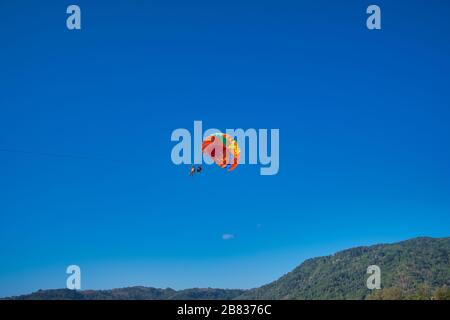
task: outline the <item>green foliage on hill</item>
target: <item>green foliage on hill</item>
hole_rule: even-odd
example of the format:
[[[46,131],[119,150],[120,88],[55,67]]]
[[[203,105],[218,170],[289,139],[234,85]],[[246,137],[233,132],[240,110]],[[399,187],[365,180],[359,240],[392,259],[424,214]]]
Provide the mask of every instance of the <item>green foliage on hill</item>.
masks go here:
[[[405,291],[398,287],[392,287],[384,289],[378,290],[370,294],[367,298],[369,300],[450,300],[450,288],[446,285],[437,288],[433,290],[430,286],[426,285],[422,285],[415,290],[409,291]]]
[[[205,289],[196,288],[192,289],[188,289],[177,291],[174,295],[170,296],[170,300],[230,300],[235,298],[245,292],[244,290],[234,289],[213,289],[209,288]]]
[[[15,297],[11,299],[22,300],[201,300],[230,300],[242,294],[245,290],[229,289],[218,289],[206,288],[198,289],[196,288],[177,291],[169,288],[165,289],[161,289],[148,287],[132,287],[108,290],[91,290],[77,291],[65,289],[44,290],[40,290],[31,294]]]
[[[238,299],[358,299],[392,297],[400,299],[419,297],[420,290],[428,285],[430,293],[426,297],[431,297],[433,291],[445,285],[450,286],[450,238],[435,239],[431,238],[417,238],[393,244],[386,244],[348,249],[329,256],[316,258],[307,260],[291,272],[269,284],[246,292]],[[378,265],[381,269],[381,275],[382,291],[373,293],[366,286],[366,281],[369,276],[366,272],[369,265]]]
[[[366,247],[359,247],[345,250],[329,256],[306,260],[296,268],[276,281],[255,289],[249,290],[214,289],[210,288],[202,289],[196,288],[177,291],[169,288],[165,289],[160,289],[148,287],[132,287],[119,289],[74,291],[65,289],[49,290],[40,290],[29,295],[19,296],[12,299],[55,300],[157,300],[236,299],[356,299],[389,300],[409,299],[414,300],[450,300],[450,238],[417,238],[393,244],[383,244]],[[366,286],[367,276],[367,267],[371,265],[378,265],[381,270],[381,290],[370,291]]]

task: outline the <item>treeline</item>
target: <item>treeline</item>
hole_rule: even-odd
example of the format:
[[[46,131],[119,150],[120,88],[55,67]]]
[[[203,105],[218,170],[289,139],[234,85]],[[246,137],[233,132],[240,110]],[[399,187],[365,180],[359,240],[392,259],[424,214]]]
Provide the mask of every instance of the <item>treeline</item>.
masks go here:
[[[422,285],[416,290],[410,291],[406,291],[399,287],[393,287],[377,290],[376,290],[366,298],[369,300],[450,300],[450,288],[446,285],[434,289],[430,286],[426,285]]]

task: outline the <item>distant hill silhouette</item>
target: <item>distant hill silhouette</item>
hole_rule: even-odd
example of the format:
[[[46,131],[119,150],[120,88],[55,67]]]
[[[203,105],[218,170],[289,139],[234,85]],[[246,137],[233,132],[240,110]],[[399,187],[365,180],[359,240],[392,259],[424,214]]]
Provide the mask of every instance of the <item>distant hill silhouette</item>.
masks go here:
[[[66,289],[60,289],[40,290],[31,294],[14,297],[11,299],[22,300],[230,300],[242,294],[245,290],[202,288],[197,288],[181,290],[177,291],[170,288],[164,289],[137,286],[132,287],[108,290],[88,290],[78,291]]]
[[[292,271],[271,283],[251,290],[199,288],[180,290],[150,288],[152,287],[135,287],[107,290],[96,290],[74,291],[65,289],[45,290],[40,290],[31,294],[10,298],[14,299],[55,300],[167,300],[221,299],[225,300],[238,299],[450,299],[450,238],[430,238],[422,237],[391,244],[382,244],[345,250],[329,256],[314,258],[305,261]],[[381,269],[381,277],[382,289],[371,292],[366,286],[367,276],[366,272],[369,265],[378,265]]]

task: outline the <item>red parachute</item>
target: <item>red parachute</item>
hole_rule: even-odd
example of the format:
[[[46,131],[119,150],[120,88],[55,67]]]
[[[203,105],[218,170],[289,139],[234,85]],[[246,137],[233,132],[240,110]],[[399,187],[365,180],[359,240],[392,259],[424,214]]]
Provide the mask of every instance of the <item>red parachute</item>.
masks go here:
[[[233,170],[238,166],[240,158],[240,150],[236,140],[227,134],[223,133],[216,133],[205,138],[202,144],[202,152],[210,157],[216,164],[222,168],[226,168],[229,172]]]

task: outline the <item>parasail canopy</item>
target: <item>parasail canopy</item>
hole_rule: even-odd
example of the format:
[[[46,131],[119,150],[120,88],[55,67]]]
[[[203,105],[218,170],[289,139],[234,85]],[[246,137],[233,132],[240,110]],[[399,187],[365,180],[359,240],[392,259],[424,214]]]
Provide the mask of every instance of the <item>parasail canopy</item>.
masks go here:
[[[222,168],[226,168],[229,172],[233,170],[238,166],[240,158],[240,150],[237,141],[227,134],[223,133],[215,133],[205,138],[202,144],[202,152],[211,158],[216,164]]]

